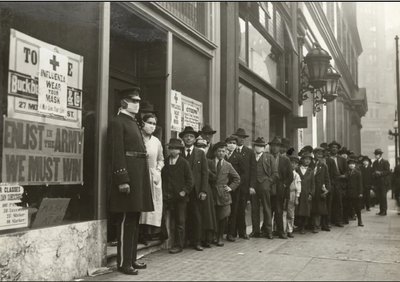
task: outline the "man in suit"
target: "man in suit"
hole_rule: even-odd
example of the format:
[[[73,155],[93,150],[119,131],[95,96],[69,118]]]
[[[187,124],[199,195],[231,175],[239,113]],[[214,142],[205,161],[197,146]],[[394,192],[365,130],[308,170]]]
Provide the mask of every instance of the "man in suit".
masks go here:
[[[208,183],[208,166],[206,156],[204,152],[194,146],[196,139],[200,134],[188,125],[178,136],[183,139],[185,146],[183,156],[189,163],[191,168],[194,184],[192,191],[189,195],[188,214],[190,228],[187,229],[191,231],[191,242],[196,250],[203,251],[203,248],[200,244],[202,232],[202,220],[201,205],[202,201],[206,200]]]
[[[154,208],[151,190],[150,175],[147,163],[147,156],[146,149],[136,117],[139,111],[140,103],[140,88],[130,88],[120,92],[120,100],[121,106],[119,114],[112,119],[109,129],[110,146],[112,173],[112,183],[109,194],[109,210],[117,215],[118,219],[118,225],[117,236],[118,240],[117,251],[117,258],[118,270],[123,273],[129,275],[138,275],[138,269],[145,269],[147,264],[136,262],[140,212],[152,212]]]
[[[212,149],[213,145],[211,141],[212,141],[213,135],[217,134],[216,133],[216,131],[212,129],[211,125],[205,124],[199,132],[201,137],[207,142],[207,145],[205,149],[206,156],[209,160],[210,159],[214,158]]]
[[[214,145],[213,149],[214,159],[208,159],[210,171],[210,179],[211,189],[214,195],[216,212],[218,222],[217,235],[217,243],[216,245],[221,247],[224,245],[222,241],[226,225],[231,212],[232,199],[231,194],[237,188],[240,183],[240,176],[233,167],[232,164],[225,160],[227,143],[223,142],[219,142]]]
[[[233,243],[236,239],[237,233],[238,211],[240,195],[240,191],[241,190],[237,189],[231,193],[232,199],[231,209],[231,213],[229,218],[227,240]],[[238,138],[232,135],[225,139],[227,146],[227,153],[225,158],[233,167],[238,174],[243,174],[242,162],[240,161],[240,157],[238,152],[236,152]]]
[[[249,239],[249,237],[246,232],[245,212],[246,208],[247,202],[250,198],[250,187],[255,187],[251,185],[251,181],[255,179],[255,167],[256,163],[254,154],[252,150],[244,145],[245,139],[250,135],[247,135],[245,130],[239,127],[233,135],[237,137],[237,147],[236,151],[239,156],[242,169],[241,173],[239,172],[241,180],[238,190],[240,191],[239,197],[239,201],[237,211],[237,232],[240,238]]]
[[[333,141],[329,144],[330,154],[330,158],[333,162],[337,170],[337,176],[333,186],[332,184],[332,197],[331,212],[331,216],[336,226],[343,227],[343,196],[345,192],[346,184],[346,174],[348,167],[345,159],[338,155],[338,152],[341,146],[337,141]],[[330,173],[333,172],[331,168]],[[333,177],[330,175],[331,179]]]
[[[261,203],[263,214],[263,225],[265,236],[269,239],[273,239],[272,232],[272,210],[271,199],[272,185],[274,185],[274,181],[278,178],[278,170],[275,162],[271,154],[265,152],[266,143],[262,137],[258,137],[253,143],[254,147],[254,152],[256,163],[256,174],[254,183],[250,189],[252,210],[252,237],[261,238],[260,225],[260,205]]]
[[[381,149],[374,150],[375,160],[372,166],[372,174],[377,192],[377,196],[379,201],[380,211],[377,215],[383,216],[387,216],[387,191],[389,183],[389,179],[388,178],[390,174],[390,165],[388,161],[382,158],[383,152]]]
[[[276,226],[277,235],[282,239],[286,239],[288,238],[284,230],[283,212],[284,206],[290,195],[290,185],[293,180],[293,173],[292,166],[290,160],[286,155],[280,153],[282,144],[281,138],[275,136],[272,141],[268,143],[270,146],[270,151],[272,155],[276,168],[277,166],[278,173],[276,181],[274,185],[273,185],[271,201],[272,205],[272,213],[274,217],[274,222]]]

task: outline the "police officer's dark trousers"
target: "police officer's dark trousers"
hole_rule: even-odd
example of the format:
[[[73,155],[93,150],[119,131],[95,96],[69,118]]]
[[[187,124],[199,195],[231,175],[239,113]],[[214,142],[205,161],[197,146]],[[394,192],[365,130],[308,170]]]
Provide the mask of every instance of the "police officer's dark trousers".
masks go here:
[[[123,213],[117,213],[118,220],[117,231],[118,242],[117,251],[117,263],[118,267],[131,267],[134,262],[136,261],[137,253],[138,236],[140,212],[127,212]]]

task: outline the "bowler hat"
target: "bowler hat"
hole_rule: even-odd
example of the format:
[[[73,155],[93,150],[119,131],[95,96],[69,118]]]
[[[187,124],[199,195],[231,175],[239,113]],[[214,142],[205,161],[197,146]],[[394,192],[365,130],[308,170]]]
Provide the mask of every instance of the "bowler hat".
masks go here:
[[[216,132],[217,131],[213,130],[211,126],[207,124],[205,124],[202,128],[200,132],[198,133],[203,134],[215,134]]]
[[[207,147],[207,141],[200,136],[198,137],[197,138],[195,144],[196,147],[198,147],[202,148]]]
[[[130,98],[130,99],[139,101],[141,100],[140,95],[140,88],[138,87],[131,87],[133,88],[129,88],[121,90],[117,92],[119,97],[121,100],[126,98]]]
[[[233,135],[246,138],[247,137],[249,137],[249,135],[247,135],[245,130],[242,128],[238,128],[237,130]]]
[[[212,150],[214,152],[218,149],[220,148],[227,147],[227,144],[225,142],[221,141],[213,145]]]
[[[300,157],[301,159],[308,158],[313,159],[314,157],[312,153],[307,151],[305,151],[304,153],[303,151],[303,155],[302,153]]]
[[[193,129],[194,128],[190,126],[186,126],[183,131],[179,133],[179,137],[182,138],[186,134],[193,134],[195,137],[196,139],[199,135],[199,133]]]
[[[304,146],[301,150],[304,154],[304,152],[312,153],[313,151],[313,150],[312,146],[308,145]]]
[[[366,159],[370,164],[372,162],[370,158],[367,156],[361,156],[361,162],[364,162]]]
[[[277,145],[281,146],[282,145],[282,141],[281,138],[280,138],[277,136],[275,136],[272,141],[271,141],[267,144],[272,145]]]
[[[320,147],[326,149],[328,149],[329,145],[328,147],[328,143],[324,142],[320,144]]]
[[[357,162],[357,160],[353,158],[349,158],[347,161],[348,164],[353,164],[351,163],[356,164]]]
[[[313,153],[314,155],[320,152],[321,153],[323,154],[325,150],[325,149],[321,147],[317,147],[313,149]]]
[[[347,149],[348,148],[344,146],[344,147],[341,148],[338,152],[339,154],[343,154],[350,155],[351,152]]]
[[[236,141],[237,143],[238,139],[236,136],[232,135],[230,136],[228,136],[225,140],[226,144],[227,143],[231,141]]]
[[[181,140],[177,138],[171,138],[168,144],[167,145],[170,149],[173,148],[183,148],[184,146]]]
[[[253,140],[253,145],[256,146],[266,146],[266,143],[263,137],[258,137],[254,142]]]
[[[380,149],[376,149],[374,152],[374,155],[382,155],[383,153],[383,151],[379,148]]]
[[[336,145],[340,150],[341,146],[337,141],[333,141],[329,144],[329,148],[330,148],[335,145]]]
[[[143,113],[156,113],[158,112],[154,110],[154,105],[149,102],[150,101],[145,100],[140,102],[140,112]]]
[[[286,153],[286,155],[291,156],[292,156],[295,150],[292,146],[291,148],[288,149]]]

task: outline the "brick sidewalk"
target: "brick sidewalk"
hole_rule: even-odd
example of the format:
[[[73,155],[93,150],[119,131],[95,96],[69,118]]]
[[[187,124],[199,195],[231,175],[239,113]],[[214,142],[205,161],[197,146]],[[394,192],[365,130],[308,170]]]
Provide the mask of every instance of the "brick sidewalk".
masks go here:
[[[107,281],[126,280],[136,281],[161,280],[400,280],[400,217],[395,210],[390,210],[387,217],[376,216],[377,208],[370,211],[363,213],[364,228],[356,227],[356,221],[352,221],[345,228],[335,228],[330,232],[321,232],[317,234],[308,233],[304,235],[296,234],[294,239],[285,240],[279,239],[270,240],[264,239],[238,240],[233,243],[225,242],[225,247],[214,247],[201,252],[186,248],[181,254],[173,255],[164,250],[150,255],[142,259],[148,264],[148,269],[140,271],[139,276],[127,276],[117,272],[86,279],[87,280]]]

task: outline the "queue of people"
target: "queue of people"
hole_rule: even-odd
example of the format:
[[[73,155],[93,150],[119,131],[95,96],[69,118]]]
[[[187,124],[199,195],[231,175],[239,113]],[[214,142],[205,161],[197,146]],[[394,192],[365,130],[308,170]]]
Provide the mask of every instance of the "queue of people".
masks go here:
[[[329,232],[333,226],[342,227],[357,218],[357,225],[362,227],[361,208],[370,209],[370,193],[373,188],[379,199],[380,209],[379,215],[385,216],[387,208],[386,197],[388,176],[390,172],[389,163],[381,158],[383,153],[379,148],[374,152],[376,159],[373,164],[367,156],[356,156],[336,142],[324,143],[315,149],[307,145],[297,153],[288,140],[277,136],[267,143],[262,136],[252,141],[252,149],[244,145],[248,136],[243,128],[239,128],[225,139],[213,144],[211,140],[216,131],[206,124],[199,132],[188,126],[175,138],[171,138],[166,146],[168,152],[166,159],[160,139],[155,136],[157,118],[154,113],[140,114],[140,89],[132,88],[120,92],[121,109],[111,123],[110,132],[112,179],[109,194],[109,210],[117,216],[118,270],[129,275],[135,275],[147,265],[136,261],[139,232],[151,233],[154,228],[165,234],[163,239],[171,238],[170,254],[180,253],[188,246],[200,251],[213,246],[224,247],[224,241],[235,242],[238,237],[247,240],[251,238],[284,239],[293,238],[295,233],[304,234],[309,230],[314,233],[321,231]],[[252,232],[247,235],[246,208],[249,201],[251,205],[251,220]],[[166,217],[171,220],[166,228]]]

